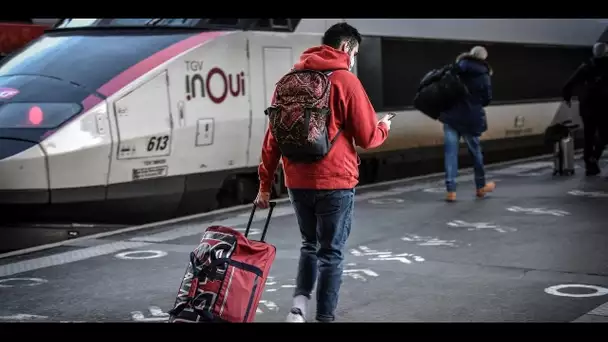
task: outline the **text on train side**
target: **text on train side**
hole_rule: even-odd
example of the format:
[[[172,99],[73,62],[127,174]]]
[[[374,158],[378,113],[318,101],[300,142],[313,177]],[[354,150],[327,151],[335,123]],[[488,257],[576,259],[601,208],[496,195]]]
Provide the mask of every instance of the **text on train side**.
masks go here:
[[[202,98],[209,97],[213,103],[220,104],[225,101],[229,94],[233,97],[245,96],[245,75],[244,70],[236,74],[227,73],[221,68],[216,66],[204,72],[204,61],[185,61],[186,67],[185,86],[186,84],[186,99],[189,101],[199,96]],[[220,82],[219,90],[215,83]],[[212,88],[212,81],[215,86]]]

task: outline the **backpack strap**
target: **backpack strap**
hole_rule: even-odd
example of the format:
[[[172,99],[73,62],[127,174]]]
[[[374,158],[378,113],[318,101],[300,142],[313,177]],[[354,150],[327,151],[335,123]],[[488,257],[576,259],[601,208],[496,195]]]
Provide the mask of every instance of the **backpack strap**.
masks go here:
[[[338,137],[339,137],[343,130],[344,126],[342,124],[338,129],[337,133],[336,134],[332,140],[331,139],[330,143],[332,146]],[[328,77],[334,72],[338,70],[348,70],[346,69],[333,69],[329,70],[326,70],[320,71]]]

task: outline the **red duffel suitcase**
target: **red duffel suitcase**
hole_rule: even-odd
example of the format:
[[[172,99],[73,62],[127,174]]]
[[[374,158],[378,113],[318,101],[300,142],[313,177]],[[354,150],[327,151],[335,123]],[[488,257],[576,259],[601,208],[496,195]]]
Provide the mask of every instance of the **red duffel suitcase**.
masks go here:
[[[174,307],[170,312],[169,322],[201,323],[206,322],[252,322],[255,318],[257,308],[262,295],[269,272],[276,255],[276,247],[264,241],[276,202],[270,202],[270,206],[260,241],[254,241],[247,238],[249,233],[256,209],[254,205],[244,234],[228,227],[214,226],[207,228],[198,246],[190,255],[190,261],[178,292]]]

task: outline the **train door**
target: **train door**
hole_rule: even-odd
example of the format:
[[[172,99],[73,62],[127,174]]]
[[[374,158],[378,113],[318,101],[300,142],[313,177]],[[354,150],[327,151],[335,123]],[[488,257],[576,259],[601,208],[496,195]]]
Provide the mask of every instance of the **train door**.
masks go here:
[[[249,39],[250,61],[250,91],[252,109],[251,134],[248,165],[253,166],[259,164],[262,143],[267,125],[267,120],[264,111],[270,104],[274,91],[276,82],[294,66],[303,51],[313,46],[321,44],[321,37],[316,35],[305,35],[279,34],[275,32],[271,34],[258,33],[251,33]]]
[[[257,165],[260,159],[262,142],[267,125],[267,118],[263,111],[270,105],[274,91],[276,82],[292,68],[295,60],[299,55],[298,51],[294,51],[293,45],[290,40],[293,36],[277,34],[251,33],[249,38],[250,72],[251,105],[252,109],[251,128],[251,134],[248,157],[248,164],[251,166]]]
[[[167,72],[164,71],[158,75],[114,102],[114,112],[117,130],[116,134],[117,142],[116,160],[112,164],[110,171],[109,183],[120,183],[162,177],[168,176],[168,167],[166,157],[171,155],[173,122],[170,109]]]
[[[293,59],[292,51],[291,47],[263,47],[262,51],[264,78],[264,108],[270,107],[276,84],[280,79],[283,76],[290,70],[293,65],[292,61]],[[268,121],[264,119],[264,132],[267,127]]]

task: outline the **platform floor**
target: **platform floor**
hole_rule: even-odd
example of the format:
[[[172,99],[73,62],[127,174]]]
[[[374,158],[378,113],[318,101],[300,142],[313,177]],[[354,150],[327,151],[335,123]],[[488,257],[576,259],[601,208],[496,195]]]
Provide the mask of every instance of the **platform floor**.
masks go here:
[[[337,316],[342,322],[543,322],[608,321],[608,275],[608,181],[605,176],[588,178],[578,162],[577,175],[570,177],[552,177],[550,161],[536,161],[488,169],[489,178],[497,181],[497,190],[484,200],[475,199],[471,174],[463,173],[459,178],[458,202],[444,203],[443,180],[439,177],[397,182],[358,192],[353,229],[348,245],[346,267]],[[101,238],[80,239],[46,251],[0,259],[0,321],[124,321],[147,322],[165,321],[183,274],[189,253],[195,247],[205,227],[217,224],[244,228],[249,214],[244,211],[214,218],[168,225]],[[289,202],[277,205],[267,240],[277,246],[277,256],[255,321],[283,321],[290,307],[300,242],[296,221]],[[256,217],[254,237],[258,236],[266,211],[259,211]]]

